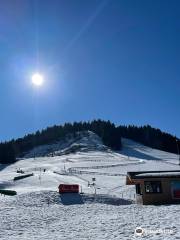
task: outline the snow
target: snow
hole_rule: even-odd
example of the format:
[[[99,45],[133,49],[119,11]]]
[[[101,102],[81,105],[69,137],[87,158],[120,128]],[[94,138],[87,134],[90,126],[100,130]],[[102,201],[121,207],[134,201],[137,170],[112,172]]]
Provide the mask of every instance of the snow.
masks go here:
[[[165,177],[172,176],[176,176],[180,177],[180,172],[159,172],[155,173],[146,173],[136,174],[136,176],[145,177]]]
[[[71,139],[65,143],[61,142],[39,147],[26,154],[26,158],[22,159],[11,165],[4,166],[0,165],[0,188],[8,189],[17,191],[17,195],[13,197],[0,195],[0,239],[69,239],[126,239],[135,239],[138,237],[133,233],[137,227],[142,227],[145,231],[144,239],[180,239],[180,224],[179,219],[180,209],[180,205],[152,206],[144,206],[135,204],[135,190],[134,186],[126,186],[126,173],[130,171],[140,171],[169,170],[179,171],[178,159],[177,155],[153,149],[123,138],[123,150],[120,152],[114,152],[104,146],[100,140],[94,133],[84,133],[77,139]],[[60,183],[80,184],[83,195],[69,195],[59,196],[57,191]],[[21,168],[26,174],[34,172],[34,176],[13,182],[13,177],[21,175],[16,171]],[[69,151],[73,145],[81,145],[76,152]],[[95,178],[96,188],[92,184],[92,178]],[[164,230],[172,230],[168,233]],[[34,152],[36,152],[36,157],[34,158]],[[157,230],[161,230],[160,234]]]
[[[148,234],[146,239],[178,239],[179,235],[180,222],[179,221],[179,205],[161,206],[141,206],[133,204],[113,205],[110,203],[103,203],[93,202],[75,205],[63,205],[60,203],[59,196],[53,192],[33,192],[29,194],[23,194],[13,198],[2,198],[1,205],[1,211],[0,220],[1,224],[0,239],[4,240],[7,239],[70,239],[79,239],[136,239],[134,232],[135,228],[140,226],[146,229],[156,230],[157,229],[172,229],[172,235],[156,234]],[[49,197],[54,200],[48,206],[47,199]]]

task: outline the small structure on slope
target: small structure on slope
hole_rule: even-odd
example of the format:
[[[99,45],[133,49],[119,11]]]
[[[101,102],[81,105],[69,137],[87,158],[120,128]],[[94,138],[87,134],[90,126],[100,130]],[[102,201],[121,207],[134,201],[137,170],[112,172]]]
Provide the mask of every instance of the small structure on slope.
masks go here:
[[[0,189],[0,194],[11,196],[17,195],[17,192],[12,190]]]
[[[136,197],[137,203],[141,203],[146,205],[151,204],[165,204],[180,203],[180,171],[146,171],[140,172],[142,171],[138,172],[128,172],[126,178],[126,184],[129,185],[135,185],[136,187]]]
[[[15,176],[13,180],[15,181],[19,180],[30,177],[34,175],[33,173],[29,173],[31,174],[21,175],[16,177]]]

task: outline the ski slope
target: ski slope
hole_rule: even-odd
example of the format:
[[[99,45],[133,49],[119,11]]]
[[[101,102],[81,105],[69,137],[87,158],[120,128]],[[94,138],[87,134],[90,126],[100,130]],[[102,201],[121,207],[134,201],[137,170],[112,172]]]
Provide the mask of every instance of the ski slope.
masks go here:
[[[17,191],[18,195],[14,197],[0,196],[0,239],[113,239],[136,239],[134,232],[136,227],[142,227],[145,229],[154,231],[153,233],[147,233],[144,239],[180,239],[180,226],[179,219],[180,205],[160,206],[140,206],[135,203],[135,192],[134,186],[125,186],[125,178],[127,171],[152,170],[180,170],[177,155],[153,149],[127,139],[123,139],[123,150],[120,152],[114,152],[104,146],[99,138],[94,133],[88,132],[80,135],[78,139],[70,139],[70,141],[54,143],[51,145],[41,146],[27,153],[24,158],[12,165],[4,166],[0,165],[0,189],[9,189]],[[61,198],[57,192],[59,183],[76,183],[80,185],[83,194],[78,197],[68,195]],[[24,170],[25,174],[34,173],[32,177],[21,179],[23,180],[13,181],[14,177],[21,175],[17,173],[18,169]],[[161,235],[156,230],[158,229],[162,229]],[[72,146],[76,146],[76,151],[72,150]],[[94,187],[92,178],[96,178]],[[168,234],[164,230],[171,230]]]

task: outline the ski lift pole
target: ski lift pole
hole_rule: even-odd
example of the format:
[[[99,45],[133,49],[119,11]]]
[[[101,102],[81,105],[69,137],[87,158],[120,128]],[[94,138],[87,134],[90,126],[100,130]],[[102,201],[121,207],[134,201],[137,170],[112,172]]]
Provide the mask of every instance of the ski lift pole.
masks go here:
[[[94,185],[94,190],[95,190],[94,194],[94,198],[96,198],[96,185]]]
[[[96,197],[96,184],[95,181],[96,183],[96,178],[94,177],[93,176],[92,180],[94,188],[94,200]]]
[[[40,186],[41,184],[41,167],[40,169],[40,176],[39,174]]]

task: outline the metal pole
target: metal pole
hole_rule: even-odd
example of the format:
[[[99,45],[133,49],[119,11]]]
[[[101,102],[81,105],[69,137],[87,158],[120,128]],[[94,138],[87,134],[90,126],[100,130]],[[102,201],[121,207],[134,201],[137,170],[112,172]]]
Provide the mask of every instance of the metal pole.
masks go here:
[[[179,166],[180,164],[180,153],[178,141],[176,138],[177,150],[178,154]]]
[[[94,198],[96,198],[96,186],[94,186],[94,190],[95,190],[94,194]]]

